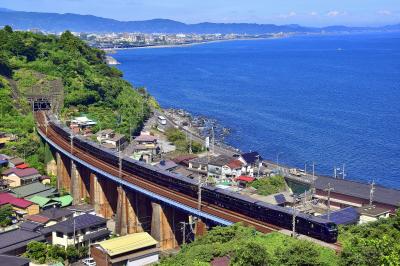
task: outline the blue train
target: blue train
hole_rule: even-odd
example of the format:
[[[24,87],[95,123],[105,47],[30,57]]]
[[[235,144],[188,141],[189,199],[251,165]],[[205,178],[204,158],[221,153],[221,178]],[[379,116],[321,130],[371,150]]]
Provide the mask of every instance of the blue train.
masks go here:
[[[292,209],[278,206],[270,204],[236,193],[210,186],[204,186],[202,189],[202,201],[236,212],[241,213],[249,217],[290,230],[292,227]],[[169,172],[161,170],[145,163],[128,158],[122,159],[122,170],[143,177],[152,182],[167,188],[195,198],[197,198],[198,186],[197,182],[187,177]],[[302,234],[330,243],[334,243],[337,241],[338,229],[336,224],[324,219],[310,215],[299,213],[296,218],[296,232]],[[119,159],[117,153],[76,135],[73,139],[73,145],[78,148],[114,166],[119,166]],[[55,122],[50,122],[51,128],[66,140],[70,142],[70,130],[66,127]]]

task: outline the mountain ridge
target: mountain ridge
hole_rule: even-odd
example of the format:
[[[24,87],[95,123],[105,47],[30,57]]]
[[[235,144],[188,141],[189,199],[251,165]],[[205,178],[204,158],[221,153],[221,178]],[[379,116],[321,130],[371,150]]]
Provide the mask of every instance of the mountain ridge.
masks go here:
[[[209,34],[216,33],[227,34],[231,33],[242,34],[263,34],[285,32],[315,32],[326,31],[330,32],[343,31],[373,31],[371,30],[385,31],[400,30],[400,24],[390,25],[379,27],[351,27],[339,25],[334,25],[326,27],[307,27],[296,24],[281,25],[269,24],[247,23],[222,23],[204,22],[192,24],[188,24],[170,19],[157,18],[148,20],[136,21],[121,21],[109,18],[105,18],[92,15],[83,15],[71,13],[63,13],[65,14],[52,13],[16,11],[0,7],[0,25],[9,25],[17,29],[25,30],[35,28],[46,31],[57,32],[68,30],[79,32],[93,32],[98,33],[103,32],[131,32],[154,33],[188,33]]]

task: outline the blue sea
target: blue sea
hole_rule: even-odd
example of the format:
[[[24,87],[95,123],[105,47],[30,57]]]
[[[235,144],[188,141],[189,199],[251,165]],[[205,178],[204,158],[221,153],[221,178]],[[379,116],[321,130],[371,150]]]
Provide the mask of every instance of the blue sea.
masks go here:
[[[125,78],[136,86],[145,86],[163,107],[183,108],[193,113],[217,119],[222,125],[231,128],[232,132],[226,142],[244,151],[258,151],[267,159],[275,161],[279,152],[279,163],[304,168],[305,162],[310,166],[314,160],[318,174],[333,175],[333,167],[345,164],[346,178],[366,182],[375,181],[384,186],[400,188],[400,34],[366,34],[362,35],[310,36],[277,39],[232,41],[180,47],[135,49],[119,51],[113,56],[122,63],[119,67],[124,73]]]

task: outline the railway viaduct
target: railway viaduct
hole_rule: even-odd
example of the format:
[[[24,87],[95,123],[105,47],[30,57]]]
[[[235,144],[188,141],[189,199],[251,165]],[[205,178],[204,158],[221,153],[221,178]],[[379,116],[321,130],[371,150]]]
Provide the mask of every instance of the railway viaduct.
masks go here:
[[[195,235],[202,235],[206,230],[206,223],[213,225],[217,224],[226,225],[232,224],[232,222],[220,218],[162,196],[128,182],[99,168],[78,156],[76,152],[63,146],[42,127],[38,126],[37,130],[43,141],[48,146],[52,156],[47,165],[47,173],[57,176],[57,189],[68,192],[73,196],[73,204],[78,204],[84,202],[90,203],[94,208],[95,212],[105,218],[115,222],[115,234],[122,235],[144,231],[149,232],[160,244],[161,250],[176,249],[183,241],[182,225],[194,220]],[[191,228],[187,227],[186,232]]]

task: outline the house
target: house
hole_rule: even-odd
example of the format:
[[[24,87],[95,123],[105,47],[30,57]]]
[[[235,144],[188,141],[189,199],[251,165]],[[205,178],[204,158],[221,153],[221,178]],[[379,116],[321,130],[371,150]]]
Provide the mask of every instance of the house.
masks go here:
[[[158,242],[146,232],[141,232],[127,235],[111,239],[97,243],[91,246],[91,255],[95,261],[97,266],[130,265],[128,266],[138,265],[151,265],[157,263],[159,259],[160,251]]]
[[[31,221],[36,223],[41,224],[44,226],[48,226],[49,220],[50,222],[49,218],[39,215],[41,214],[36,214],[34,215],[29,215],[25,217],[26,222],[27,221]]]
[[[209,177],[212,177],[217,179],[221,181],[225,181],[227,179],[227,175],[230,176],[232,171],[231,170],[227,165],[228,163],[232,161],[232,157],[224,155],[220,155],[216,157],[213,157],[209,160],[207,173]]]
[[[51,183],[51,178],[48,176],[44,175],[40,177],[39,180],[42,184],[46,185]]]
[[[34,241],[45,242],[45,238],[40,231],[33,231],[29,229],[20,228],[15,230],[5,232],[0,234],[0,254],[13,255],[22,255],[26,250],[26,248],[29,242]],[[0,265],[1,263],[3,261],[0,261]]]
[[[382,218],[388,218],[390,214],[390,210],[372,205],[368,205],[366,206],[360,207],[356,209],[360,217],[359,222],[361,224],[375,221]]]
[[[237,159],[234,159],[224,166],[225,168],[225,174],[226,178],[231,179],[237,178],[238,177],[242,175],[246,170],[245,166],[243,162]]]
[[[207,173],[209,158],[206,156],[203,157],[201,157],[195,158],[189,161],[189,166],[188,168],[189,170],[202,175],[206,177]]]
[[[103,240],[109,238],[110,232],[107,228],[106,223],[106,219],[95,215],[89,214],[84,214],[78,216],[72,217],[64,221],[58,223],[48,228],[48,230],[52,232],[52,237],[51,237],[53,245],[60,245],[66,248],[67,246],[76,244],[77,245],[88,245],[90,241],[92,243]]]
[[[254,176],[255,171],[256,171],[261,167],[263,159],[259,153],[257,152],[247,152],[249,153],[244,153],[240,155],[234,155],[234,157],[243,162],[246,167],[245,170],[245,174],[250,176]]]
[[[3,192],[8,191],[10,187],[10,181],[8,180],[0,179],[0,193]]]
[[[162,160],[154,166],[158,167],[157,168],[167,171],[172,171],[177,168],[178,165],[174,162],[171,160]]]
[[[17,187],[12,188],[11,191],[16,197],[21,198],[28,198],[37,195],[45,197],[52,197],[57,194],[57,190],[55,188],[48,186],[42,184],[42,183],[38,182],[34,182],[29,184]]]
[[[115,131],[111,129],[100,130],[96,135],[97,135],[97,140],[104,146],[111,149],[116,149],[117,151],[121,150],[128,144],[125,136],[121,134],[113,132]]]
[[[60,206],[60,202],[53,200],[53,199],[37,195],[35,195],[27,199],[30,201],[38,205],[39,205],[40,209],[45,209],[58,207]]]
[[[73,197],[72,196],[68,194],[69,195],[66,195],[58,197],[53,197],[52,200],[59,202],[60,206],[61,207],[63,208],[71,205],[73,201]]]
[[[21,169],[14,167],[16,168],[11,168],[6,170],[2,172],[3,178],[4,180],[8,180],[10,183],[10,187],[17,187],[37,181],[41,175],[35,168],[27,168]]]
[[[148,146],[149,149],[155,148],[157,144],[157,140],[158,141],[156,137],[150,134],[150,132],[140,132],[142,133],[138,136],[134,138],[134,141],[139,145],[144,145]]]
[[[198,157],[195,155],[180,155],[182,156],[178,156],[172,159],[172,161],[173,161],[177,164],[185,167],[189,167],[189,161]]]
[[[14,158],[10,158],[8,161],[8,167],[12,168],[16,167],[16,166],[24,163],[24,160],[18,157],[12,157]]]
[[[44,210],[38,215],[45,218],[49,220],[46,222],[47,226],[50,226],[56,224],[56,223],[64,221],[73,217],[73,212],[67,209],[59,208],[52,208]]]
[[[72,205],[67,207],[66,209],[70,210],[74,215],[75,216],[83,214],[94,214],[95,216],[95,211],[93,206],[89,204],[78,204],[76,205]]]
[[[324,176],[318,176],[315,183],[316,192],[315,197],[323,200],[327,200],[327,193],[326,189],[330,186],[333,189],[330,194],[331,207],[342,208],[350,206],[357,207],[361,207],[365,205],[370,205],[370,197],[371,185],[354,181]],[[400,190],[392,189],[377,185],[374,186],[373,203],[376,207],[392,210],[390,211],[393,212],[400,207]]]
[[[5,204],[10,204],[13,208],[17,215],[21,217],[27,214],[30,215],[39,213],[39,206],[36,204],[30,201],[20,198],[18,198],[13,195],[9,193],[1,193],[0,196],[0,206],[7,205]]]

